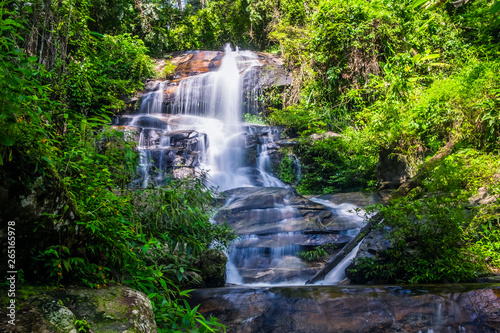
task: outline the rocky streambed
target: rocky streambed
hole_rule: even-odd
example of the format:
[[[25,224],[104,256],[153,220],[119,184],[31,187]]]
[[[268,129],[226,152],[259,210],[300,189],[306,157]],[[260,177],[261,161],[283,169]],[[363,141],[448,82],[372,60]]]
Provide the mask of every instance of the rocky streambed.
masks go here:
[[[445,285],[441,286],[417,286],[413,287],[395,286],[327,286],[256,288],[240,287],[196,290],[189,302],[193,304],[201,304],[199,311],[207,317],[215,316],[227,326],[229,332],[282,333],[302,332],[313,333],[338,332],[375,332],[379,333],[390,332],[412,333],[423,332],[443,332],[494,333],[500,331],[500,285]]]
[[[236,270],[239,276],[235,277],[232,272],[228,272],[228,283],[289,283],[302,284],[319,270],[323,263],[319,261],[306,261],[299,256],[300,252],[328,244],[331,250],[342,248],[351,238],[349,232],[358,229],[363,225],[363,219],[356,216],[354,212],[346,214],[298,195],[290,187],[241,187],[222,192],[225,197],[224,204],[214,219],[218,223],[226,223],[234,229],[236,234],[241,236],[239,240],[235,241],[229,253],[230,269]]]

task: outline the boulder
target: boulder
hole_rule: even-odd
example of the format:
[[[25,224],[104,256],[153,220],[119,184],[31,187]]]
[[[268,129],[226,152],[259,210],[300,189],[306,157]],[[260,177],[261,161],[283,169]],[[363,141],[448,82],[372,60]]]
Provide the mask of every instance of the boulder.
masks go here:
[[[345,272],[347,277],[351,280],[352,283],[359,284],[357,283],[363,284],[373,282],[367,279],[363,271],[356,271],[357,263],[356,261],[362,258],[373,258],[376,260],[383,260],[385,251],[393,248],[393,243],[387,238],[391,231],[390,227],[385,227],[383,228],[378,228],[374,229],[364,238],[354,259],[351,264],[347,267]]]
[[[222,251],[214,249],[209,249],[200,255],[195,261],[194,266],[198,271],[199,276],[201,280],[197,285],[197,287],[223,287],[225,284],[225,280],[227,257]]]
[[[403,155],[397,154],[391,149],[382,148],[379,156],[379,160],[376,169],[376,176],[378,181],[382,188],[387,189],[396,189],[400,187],[404,182],[408,181],[411,177],[409,166],[406,159]]]
[[[486,205],[497,201],[500,196],[498,195],[491,195],[485,187],[482,187],[478,189],[477,193],[470,198],[469,199],[469,204],[473,206]]]
[[[195,172],[193,168],[183,167],[179,168],[177,168],[173,170],[173,174],[174,178],[182,179],[194,176]]]
[[[160,83],[160,81],[158,80],[148,80],[145,85],[144,88],[146,91],[154,91],[158,90]]]
[[[54,332],[69,333],[78,333],[78,322],[86,321],[89,325],[92,332],[152,333],[157,332],[155,318],[150,300],[145,294],[131,288],[118,286],[97,289],[71,288],[48,291],[39,289],[36,294],[23,301],[21,307],[16,314],[16,326],[4,322],[0,323],[0,332],[14,332],[50,333]]]
[[[311,140],[316,141],[325,139],[330,138],[334,138],[341,137],[341,135],[337,133],[329,131],[319,134],[317,133],[311,135],[310,138]]]

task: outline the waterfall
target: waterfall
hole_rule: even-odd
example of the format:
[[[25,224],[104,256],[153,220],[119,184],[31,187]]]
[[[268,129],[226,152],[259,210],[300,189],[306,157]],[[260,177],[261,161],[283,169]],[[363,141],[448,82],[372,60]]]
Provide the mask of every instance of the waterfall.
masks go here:
[[[260,64],[256,55],[249,51],[232,50],[229,44],[224,47],[224,55],[219,70],[187,78],[180,82],[172,108],[172,114],[198,116],[203,118],[203,122],[196,125],[196,130],[207,134],[208,146],[206,155],[202,161],[201,168],[208,171],[211,184],[223,190],[244,186],[254,186],[255,184],[244,161],[245,149],[245,132],[242,126],[243,98],[243,82],[246,77],[254,78],[249,92],[251,97],[257,99],[257,90],[252,69]],[[274,179],[277,186],[283,186],[277,179],[266,172],[263,177],[268,178],[267,183]],[[249,112],[251,108],[259,108],[255,101],[245,106],[245,111]]]
[[[271,131],[268,135],[261,138],[261,143],[258,147],[257,166],[257,170],[259,171],[262,178],[264,187],[285,187],[285,184],[278,179],[272,174],[270,157],[268,153],[268,146],[274,139],[276,132]]]
[[[170,81],[158,82],[156,90],[147,93],[143,96],[138,114],[122,116],[118,121],[118,126],[124,126],[136,138],[140,155],[138,169],[139,176],[134,182],[135,187],[160,186],[171,177],[188,177],[206,173],[208,185],[223,191],[227,199],[225,205],[214,218],[214,223],[229,223],[241,237],[233,243],[228,255],[227,282],[237,284],[303,284],[315,271],[315,265],[303,260],[301,253],[328,243],[344,244],[359,230],[360,223],[342,212],[348,207],[325,207],[326,201],[321,206],[297,195],[293,190],[273,175],[273,167],[279,162],[281,129],[277,127],[243,123],[243,113],[257,114],[262,107],[262,88],[261,63],[258,55],[249,51],[233,50],[226,44],[223,58],[216,52],[210,52],[220,63],[218,70]],[[294,157],[298,179],[300,176],[300,162]],[[231,213],[224,216],[224,211]]]

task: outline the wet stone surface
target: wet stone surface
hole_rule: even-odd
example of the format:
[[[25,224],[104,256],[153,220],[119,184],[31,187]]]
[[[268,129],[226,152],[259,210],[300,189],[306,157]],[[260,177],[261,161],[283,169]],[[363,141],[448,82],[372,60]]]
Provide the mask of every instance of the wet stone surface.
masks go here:
[[[201,304],[199,311],[207,317],[216,316],[225,324],[230,332],[260,333],[275,332],[297,333],[302,332],[312,333],[339,332],[399,332],[403,333],[434,332],[494,333],[500,331],[500,286],[462,286],[421,286],[410,289],[386,286],[374,287],[334,286],[255,288],[235,288],[201,289],[192,293],[191,304]]]
[[[298,195],[291,188],[277,187],[242,187],[223,192],[222,207],[214,218],[217,223],[228,223],[241,238],[234,242],[229,254],[229,260],[234,265],[233,270],[238,272],[239,280],[228,279],[228,283],[299,283],[313,276],[321,267],[323,263],[322,258],[310,262],[302,259],[299,254],[303,251],[309,251],[321,246],[327,246],[331,254],[343,247],[352,237],[346,234],[360,227],[363,223],[362,219],[353,219],[333,209],[307,199]]]

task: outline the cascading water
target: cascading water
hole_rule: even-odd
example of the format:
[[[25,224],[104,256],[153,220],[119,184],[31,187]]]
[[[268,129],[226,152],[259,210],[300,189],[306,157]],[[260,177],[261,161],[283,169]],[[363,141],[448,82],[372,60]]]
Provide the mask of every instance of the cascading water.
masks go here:
[[[183,80],[179,86],[172,109],[172,113],[204,117],[205,126],[196,127],[199,131],[207,134],[207,138],[209,143],[205,158],[202,162],[201,168],[209,171],[211,184],[223,190],[241,186],[254,186],[253,182],[244,163],[244,156],[245,138],[241,120],[242,116],[242,77],[254,67],[260,65],[255,56],[248,52],[232,51],[228,44],[224,50],[225,54],[218,71],[195,76]]]
[[[145,95],[138,114],[122,118],[122,124],[135,129],[140,153],[139,177],[134,184],[143,187],[162,184],[171,173],[176,177],[191,176],[203,171],[207,172],[209,184],[224,192],[227,197],[226,203],[215,218],[216,223],[228,222],[242,237],[234,242],[228,254],[227,282],[237,284],[302,284],[316,272],[318,267],[299,259],[299,252],[325,244],[345,244],[350,238],[349,232],[355,232],[360,225],[359,221],[350,222],[337,210],[328,208],[297,196],[292,189],[272,175],[272,160],[279,152],[280,128],[242,123],[242,112],[256,114],[261,108],[259,97],[262,92],[257,69],[262,66],[257,55],[249,51],[232,50],[227,45],[218,70],[185,78],[178,83],[160,82],[156,90]],[[171,100],[164,100],[167,83],[177,88]],[[340,221],[342,225],[333,222],[334,217]],[[226,217],[223,212],[230,212]]]

